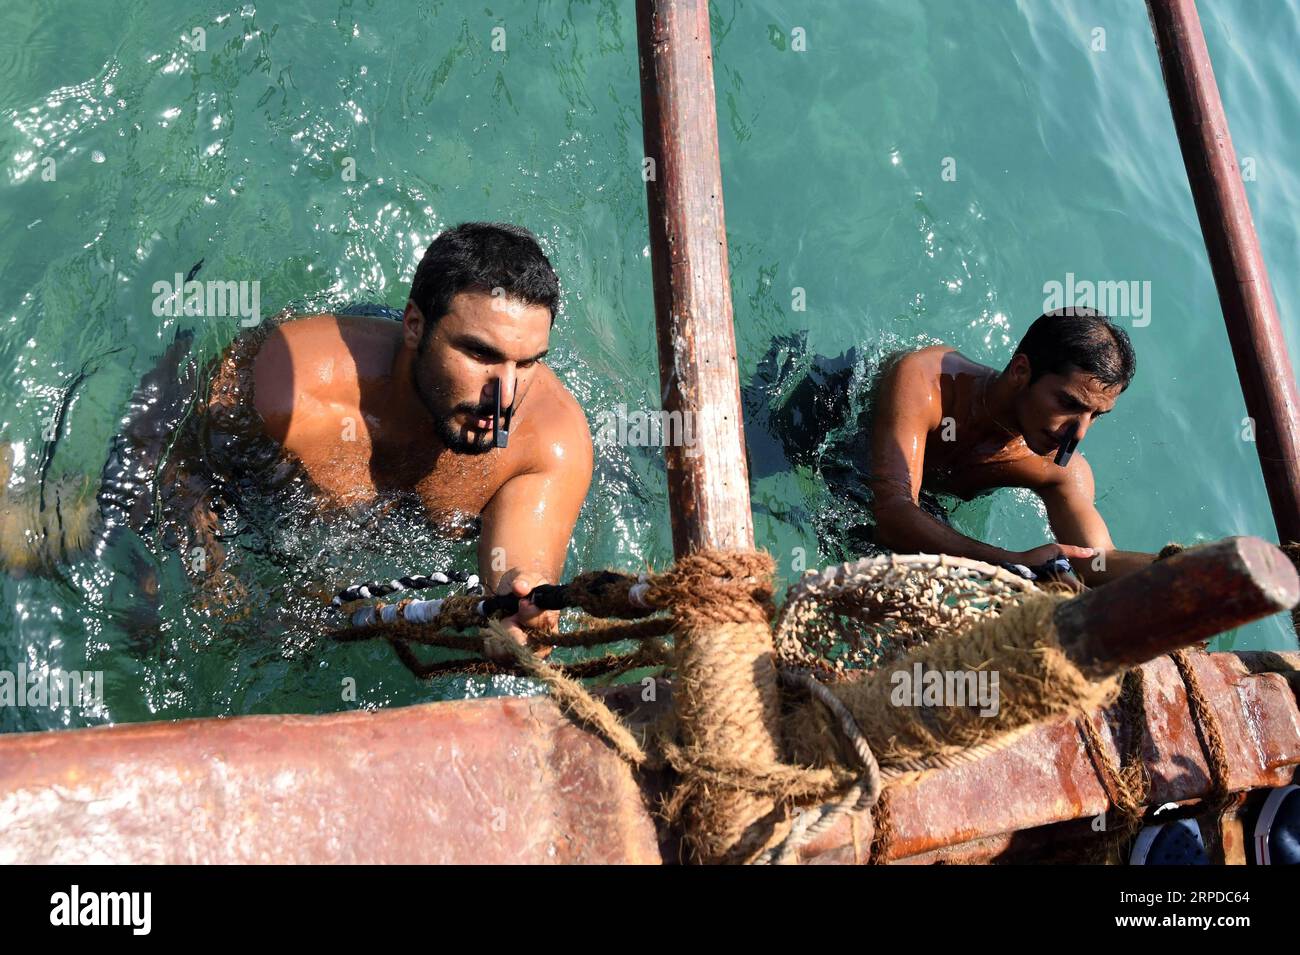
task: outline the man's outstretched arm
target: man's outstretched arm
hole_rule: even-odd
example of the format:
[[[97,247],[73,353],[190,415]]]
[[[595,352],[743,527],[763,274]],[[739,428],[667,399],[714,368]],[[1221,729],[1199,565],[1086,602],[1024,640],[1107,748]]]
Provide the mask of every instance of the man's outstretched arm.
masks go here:
[[[1067,552],[1076,574],[1090,586],[1097,586],[1117,577],[1149,565],[1156,556],[1149,553],[1120,551],[1115,548],[1105,522],[1095,506],[1095,484],[1091,467],[1081,454],[1076,454],[1058,480],[1037,490],[1045,505],[1053,532],[1061,542],[1091,548],[1096,552],[1092,557],[1077,558]]]
[[[947,554],[992,563],[1015,563],[1033,567],[1043,564],[1060,554],[1081,560],[1092,555],[1092,551],[1085,548],[1049,543],[1028,551],[1011,551],[965,536],[927,513],[914,501],[901,495],[887,496],[883,502],[877,489],[874,511],[877,523],[876,541],[882,546],[901,553]]]
[[[513,593],[522,597],[541,583],[559,583],[571,536],[590,483],[593,459],[592,445],[585,418],[578,412],[576,421],[563,423],[560,434],[548,434],[539,469],[512,477],[500,488],[482,512],[482,529],[478,551],[480,577],[488,593]],[[524,601],[518,614],[502,622],[522,641],[521,625],[552,630],[558,625],[558,612],[544,612]]]

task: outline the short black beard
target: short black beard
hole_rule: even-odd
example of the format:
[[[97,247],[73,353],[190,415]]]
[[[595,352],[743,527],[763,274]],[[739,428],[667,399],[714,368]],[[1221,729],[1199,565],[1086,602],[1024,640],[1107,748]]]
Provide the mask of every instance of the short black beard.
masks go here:
[[[454,454],[477,455],[486,453],[494,449],[494,435],[489,432],[479,433],[476,439],[470,439],[465,435],[469,429],[458,427],[454,424],[455,409],[449,414],[440,413],[432,398],[422,387],[418,362],[412,374],[413,387],[417,398],[432,418],[440,440]],[[423,342],[417,353],[417,358],[423,355]]]
[[[493,435],[489,432],[479,433],[476,439],[466,438],[466,429],[457,429],[449,418],[435,418],[436,425],[440,439],[449,450],[456,454],[475,455],[484,454],[494,449]]]

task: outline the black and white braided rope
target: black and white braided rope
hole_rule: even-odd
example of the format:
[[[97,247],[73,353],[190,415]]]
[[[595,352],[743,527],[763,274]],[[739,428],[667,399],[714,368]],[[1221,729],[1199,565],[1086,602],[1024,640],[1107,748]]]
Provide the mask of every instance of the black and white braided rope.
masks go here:
[[[429,624],[437,619],[444,602],[441,598],[426,600],[413,600],[402,607],[394,604],[385,606],[381,609],[371,606],[358,609],[350,617],[351,624],[356,627],[371,626],[381,623],[407,622],[421,624]]]
[[[339,592],[333,599],[332,604],[337,607],[351,601],[376,598],[408,590],[419,590],[456,583],[465,583],[468,591],[472,592],[479,587],[480,580],[477,575],[460,571],[452,571],[421,575],[404,576],[385,582],[374,582],[350,586]]]

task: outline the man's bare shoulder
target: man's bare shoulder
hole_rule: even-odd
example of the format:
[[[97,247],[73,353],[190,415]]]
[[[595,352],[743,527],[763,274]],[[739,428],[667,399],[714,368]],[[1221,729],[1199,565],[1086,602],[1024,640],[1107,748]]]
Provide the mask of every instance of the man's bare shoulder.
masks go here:
[[[944,352],[953,351],[946,346],[936,345],[910,351],[896,353],[886,358],[881,368],[881,381],[885,388],[891,391],[900,389],[911,390],[927,382],[936,383],[941,370]]]
[[[945,344],[936,344],[911,351],[899,353],[887,362],[886,372],[897,375],[901,380],[914,382],[921,379],[930,379],[936,382],[942,377],[953,377],[983,373],[991,370],[967,357],[953,347]]]
[[[1049,493],[1074,499],[1085,499],[1090,503],[1095,493],[1094,475],[1090,465],[1081,453],[1075,453],[1065,467],[1056,466],[1053,452],[1040,455],[1031,453],[1013,464],[1016,481],[1010,486],[1021,486],[1039,493]]]
[[[883,400],[879,410],[891,409],[894,416],[905,409],[915,414],[932,405],[937,415],[941,391],[941,378],[948,355],[959,354],[948,346],[936,345],[894,355],[887,360],[881,372],[879,394]]]
[[[402,327],[388,319],[318,314],[295,318],[278,325],[266,338],[255,358],[253,371],[255,407],[273,430],[277,419],[285,421],[305,404],[355,404],[359,394],[359,380],[384,376],[391,365],[392,353]]]
[[[337,371],[354,379],[358,374],[364,377],[387,373],[391,365],[392,353],[402,334],[402,325],[389,319],[367,316],[339,316],[331,314],[318,314],[295,318],[281,324],[269,335],[258,356],[258,365],[266,367],[266,376],[293,371],[314,372],[313,381],[330,382],[330,372]]]
[[[905,363],[913,367],[929,366],[937,369],[943,358],[949,354],[961,355],[954,347],[941,343],[927,346],[910,351],[900,353],[897,358],[899,363]]]
[[[539,391],[536,403],[527,409],[529,431],[536,440],[529,442],[532,451],[527,469],[532,471],[579,470],[591,471],[593,454],[591,434],[586,415],[578,401],[549,367],[542,365],[539,369],[534,388]],[[532,404],[531,394],[527,403]]]

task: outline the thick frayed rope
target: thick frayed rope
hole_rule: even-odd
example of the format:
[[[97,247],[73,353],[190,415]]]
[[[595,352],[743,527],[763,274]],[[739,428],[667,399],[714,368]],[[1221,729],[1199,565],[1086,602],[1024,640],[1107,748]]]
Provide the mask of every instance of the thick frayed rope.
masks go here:
[[[1211,780],[1210,804],[1217,811],[1223,810],[1230,798],[1229,781],[1230,765],[1221,727],[1217,717],[1201,684],[1193,662],[1193,654],[1205,652],[1184,648],[1169,654],[1185,686],[1190,713],[1209,768]]]
[[[798,850],[817,835],[827,830],[842,815],[849,812],[858,813],[871,809],[877,803],[882,791],[881,771],[865,736],[849,711],[828,689],[809,675],[783,671],[781,675],[784,683],[803,689],[832,713],[862,767],[863,774],[838,801],[812,809],[804,809],[795,820],[784,840],[759,856],[755,863],[791,864],[797,861]],[[859,853],[855,827],[855,862]]]
[[[1118,689],[1114,679],[1093,684],[1059,647],[1052,617],[1061,595],[1043,594],[1014,605],[998,617],[982,621],[962,633],[944,636],[853,683],[830,685],[830,689],[851,711],[882,767],[900,769],[907,767],[934,768],[947,756],[964,758],[970,749],[996,742],[1002,746],[1005,735],[1054,716],[1085,713],[1105,703]],[[796,762],[817,765],[843,761],[837,733],[822,710],[806,707],[795,710],[787,717],[783,737],[790,755]],[[915,696],[898,690],[922,676],[963,678],[966,688],[977,679],[984,670],[988,687],[997,677],[996,707],[986,708],[979,700],[943,701],[948,705],[917,705]]]
[[[1118,826],[1107,820],[1106,837],[1096,854],[1102,862],[1114,862],[1121,846],[1141,825],[1150,788],[1150,782],[1142,756],[1147,734],[1144,673],[1140,667],[1134,667],[1124,674],[1120,695],[1120,725],[1125,744],[1121,751],[1119,765],[1111,758],[1091,714],[1080,717],[1076,724],[1082,735],[1088,753],[1111,806],[1118,814]]]
[[[668,757],[681,776],[679,786],[665,807],[666,817],[683,825],[688,849],[695,859],[709,863],[746,861],[762,851],[788,827],[789,800],[807,792],[804,770],[782,764],[779,744],[780,698],[771,632],[773,559],[762,552],[703,550],[679,560],[673,569],[648,580],[647,602],[674,613],[677,666],[674,697],[680,740]]]
[[[565,676],[542,660],[528,647],[517,642],[497,620],[490,620],[485,629],[491,634],[485,638],[485,651],[511,655],[526,673],[546,685],[552,696],[563,711],[595,730],[606,739],[625,760],[637,767],[645,764],[648,758],[644,748],[613,712],[576,681]],[[486,646],[488,642],[494,644],[493,649]]]

